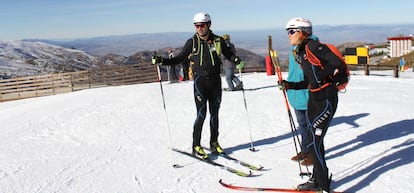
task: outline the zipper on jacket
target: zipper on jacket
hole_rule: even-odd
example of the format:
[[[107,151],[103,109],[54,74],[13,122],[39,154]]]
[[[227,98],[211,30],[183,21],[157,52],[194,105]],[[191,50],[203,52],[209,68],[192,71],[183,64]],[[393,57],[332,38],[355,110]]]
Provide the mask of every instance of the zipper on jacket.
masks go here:
[[[212,51],[216,52],[215,51],[214,43],[212,47],[211,48],[210,44],[207,43],[208,45],[210,56],[212,62],[212,66],[215,66],[215,63]]]

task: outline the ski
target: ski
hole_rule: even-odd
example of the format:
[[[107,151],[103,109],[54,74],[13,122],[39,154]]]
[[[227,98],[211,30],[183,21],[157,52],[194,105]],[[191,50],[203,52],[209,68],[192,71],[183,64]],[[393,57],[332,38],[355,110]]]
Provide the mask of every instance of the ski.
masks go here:
[[[242,91],[242,89],[236,89],[232,90],[228,88],[224,88],[223,91],[229,92]]]
[[[301,190],[299,190],[292,188],[293,189],[285,188],[269,188],[255,187],[239,186],[226,183],[221,179],[220,178],[219,182],[222,186],[230,189],[242,191],[253,191],[272,192],[278,192],[297,193],[321,193],[322,191]],[[337,192],[333,191],[329,193],[344,193],[342,192]]]
[[[252,170],[257,171],[263,171],[265,170],[263,166],[260,165],[258,166],[248,163],[236,158],[230,156],[226,154],[222,154],[224,155],[220,155],[220,156],[233,161],[236,163],[237,163]]]
[[[242,177],[254,177],[259,175],[253,175],[251,171],[250,171],[247,173],[240,170],[235,169],[217,162],[214,161],[210,159],[203,159],[199,157],[191,155],[193,154],[191,153],[174,148],[172,150],[176,152],[180,153],[187,156],[191,157],[209,164],[220,168],[225,170]]]
[[[265,170],[263,166],[257,166],[246,162],[234,157],[230,156],[227,154],[214,154],[224,158],[232,161],[243,166],[255,171],[263,171]],[[203,148],[205,149],[211,152],[211,149],[207,148]]]

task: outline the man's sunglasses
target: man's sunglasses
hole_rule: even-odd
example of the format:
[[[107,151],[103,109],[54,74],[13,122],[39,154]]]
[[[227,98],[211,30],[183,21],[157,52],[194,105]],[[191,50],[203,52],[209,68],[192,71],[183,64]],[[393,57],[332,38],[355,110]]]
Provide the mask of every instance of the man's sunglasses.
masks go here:
[[[202,24],[195,24],[195,27],[198,28],[204,28],[208,25],[204,23],[200,23]]]

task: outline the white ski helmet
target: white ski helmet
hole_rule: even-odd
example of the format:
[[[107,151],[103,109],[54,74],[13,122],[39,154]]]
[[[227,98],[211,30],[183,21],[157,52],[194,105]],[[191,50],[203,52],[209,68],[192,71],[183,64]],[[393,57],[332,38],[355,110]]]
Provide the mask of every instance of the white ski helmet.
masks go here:
[[[195,24],[196,23],[209,23],[211,22],[211,18],[209,14],[202,12],[200,12],[196,14],[195,15],[193,19],[193,23]]]
[[[289,20],[285,28],[286,30],[291,29],[299,29],[309,34],[310,36],[312,33],[312,22],[311,24],[310,20],[303,18],[294,18],[290,20]]]

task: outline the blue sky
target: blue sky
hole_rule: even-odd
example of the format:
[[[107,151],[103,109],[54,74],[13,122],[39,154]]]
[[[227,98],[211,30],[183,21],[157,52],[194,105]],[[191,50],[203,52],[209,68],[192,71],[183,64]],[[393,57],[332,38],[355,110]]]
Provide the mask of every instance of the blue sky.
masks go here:
[[[173,0],[2,0],[0,4],[0,40],[15,40],[27,38],[64,39],[82,38],[113,35],[122,35],[142,33],[169,32],[190,32],[195,31],[191,21],[195,13],[202,11],[209,13],[212,18],[212,29],[221,31],[230,30],[239,30],[270,29],[283,27],[290,18],[297,17],[305,17],[310,19],[314,25],[374,24],[414,23],[413,1],[391,0],[380,1],[360,0],[335,1],[331,0],[296,1],[292,0],[212,0],[205,1]]]

